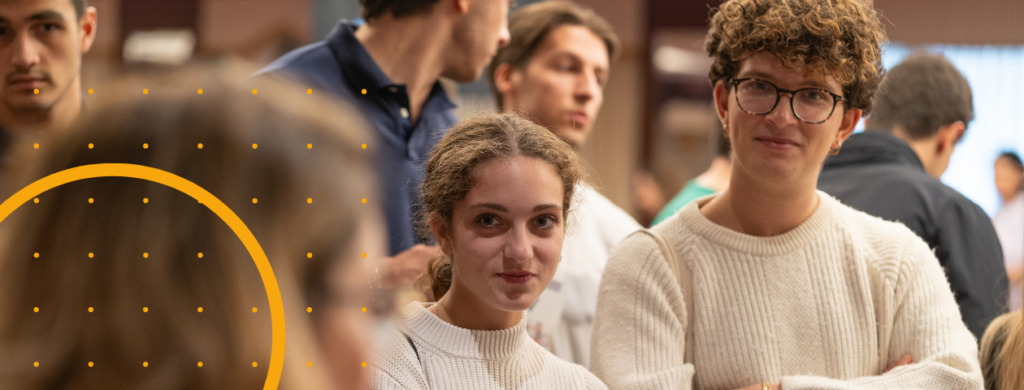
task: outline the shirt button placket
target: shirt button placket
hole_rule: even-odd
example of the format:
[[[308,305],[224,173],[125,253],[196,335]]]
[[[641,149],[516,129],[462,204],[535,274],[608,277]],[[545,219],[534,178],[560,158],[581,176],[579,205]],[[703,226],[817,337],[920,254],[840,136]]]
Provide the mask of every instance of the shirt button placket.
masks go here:
[[[401,107],[399,111],[402,118],[404,118],[408,119],[409,117],[409,112],[407,108],[403,107]]]

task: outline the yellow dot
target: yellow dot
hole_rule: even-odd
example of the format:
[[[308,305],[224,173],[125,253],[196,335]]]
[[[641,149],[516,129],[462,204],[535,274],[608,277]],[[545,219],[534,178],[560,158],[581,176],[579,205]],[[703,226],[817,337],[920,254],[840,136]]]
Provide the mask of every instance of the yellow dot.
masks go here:
[[[361,146],[362,149],[367,149],[367,144],[363,143]]]
[[[39,149],[39,144],[37,143],[35,143],[34,146],[35,149]]]
[[[312,198],[307,198],[307,203],[311,203],[310,204],[312,203]]]
[[[149,256],[148,252],[144,252],[143,256],[144,258],[148,258]]]
[[[203,89],[199,88],[201,89],[197,89],[199,90],[197,91],[199,95],[203,94]]]
[[[39,313],[39,307],[35,307],[34,306],[33,311],[37,313],[38,311]]]
[[[143,146],[144,149],[148,149],[148,145],[149,147],[148,143],[144,143]]]
[[[200,360],[197,364],[198,367],[203,367],[203,364]]]
[[[88,146],[89,149],[93,149],[94,148],[94,144],[93,143],[89,143]]]
[[[94,199],[93,198],[89,198],[88,201],[89,204],[94,203]]]
[[[311,367],[312,366],[312,362],[307,362],[307,367]]]
[[[254,204],[258,203],[258,199],[257,198],[253,198],[252,203]]]
[[[361,310],[361,312],[365,313],[367,312],[367,308],[366,307],[362,307]]]
[[[361,94],[365,95],[367,94],[367,90],[366,89],[362,89],[361,92]]]
[[[361,254],[362,259],[363,258],[366,258],[367,256],[367,252],[366,254],[365,252]]]
[[[148,362],[144,361],[142,365],[144,366],[142,367],[148,367]]]
[[[310,143],[311,144],[307,144],[307,149],[311,149],[312,148],[312,144]]]
[[[150,93],[149,92],[149,90],[147,89],[143,89],[143,93],[146,94]]]
[[[34,198],[34,203],[39,203],[39,199],[38,198]]]
[[[90,95],[94,93],[94,90],[92,89],[88,89],[88,94],[90,94]]]
[[[252,310],[252,312],[256,313],[258,311],[257,307],[253,307]]]
[[[252,363],[252,367],[257,367],[257,365],[258,365],[256,361],[255,361],[253,362]]]
[[[143,203],[147,203],[147,205],[149,201],[148,198],[144,198],[143,201]]]
[[[93,258],[94,256],[94,254],[90,252],[88,255],[89,258]]]
[[[252,143],[252,148],[255,149],[257,149],[258,146],[255,142],[253,145]]]
[[[367,363],[366,362],[362,362],[361,365],[362,367],[366,367],[367,365]]]
[[[198,258],[203,258],[203,253],[201,252],[200,251],[197,255]]]
[[[39,258],[39,256],[40,256],[38,252],[35,252],[34,254],[34,258]]]
[[[307,258],[312,258],[312,253],[310,252],[308,253],[307,254]]]
[[[311,313],[312,312],[312,308],[311,307],[307,307],[307,309],[306,309],[308,313]]]
[[[313,90],[311,89],[307,89],[307,94],[312,94]]]
[[[93,367],[94,365],[95,364],[91,361],[89,362],[88,363],[88,367]]]
[[[89,307],[88,309],[88,313],[89,311],[90,313],[94,311],[94,308],[93,307]]]
[[[201,143],[200,143],[197,145],[198,149],[202,149],[203,148],[203,144]]]
[[[34,89],[34,94],[39,94],[39,89]]]
[[[366,198],[362,198],[361,202],[364,204],[367,203],[367,199]]]
[[[39,362],[37,361],[36,360],[33,364],[34,367],[39,367]]]
[[[203,308],[202,307],[198,307],[197,310],[197,312],[201,312],[199,313],[203,312]]]
[[[148,312],[148,307],[143,307],[143,311],[144,313]]]
[[[255,96],[258,92],[258,90],[257,89],[253,89],[252,92]]]

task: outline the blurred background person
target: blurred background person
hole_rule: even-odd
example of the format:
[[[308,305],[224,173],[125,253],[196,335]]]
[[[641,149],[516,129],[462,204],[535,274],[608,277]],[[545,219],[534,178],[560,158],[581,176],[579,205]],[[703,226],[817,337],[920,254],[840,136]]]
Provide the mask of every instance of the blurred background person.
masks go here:
[[[87,5],[85,0],[26,0],[0,2],[0,73],[3,77],[3,85],[0,89],[0,157],[11,142],[11,132],[28,132],[66,129],[81,112],[83,98],[81,74],[82,58],[90,49],[95,38],[97,23],[97,9]]]
[[[952,292],[931,249],[907,227],[856,211],[816,188],[823,161],[850,137],[862,115],[871,112],[873,98],[882,76],[881,49],[886,39],[877,12],[860,0],[729,0],[714,11],[704,47],[712,61],[709,73],[719,120],[728,133],[734,155],[729,185],[723,192],[694,200],[646,234],[633,234],[614,248],[602,279],[592,345],[591,370],[612,389],[741,389],[745,390],[854,389],[981,389],[982,383],[976,340],[962,321]]]
[[[719,132],[717,153],[707,170],[695,178],[687,182],[683,189],[668,202],[652,221],[651,226],[655,225],[674,214],[692,200],[721,191],[728,187],[732,169],[731,158],[731,146],[724,130]]]
[[[533,341],[527,331],[527,311],[551,281],[557,269],[575,189],[586,173],[582,161],[570,146],[543,127],[513,114],[485,114],[459,123],[441,140],[428,165],[423,189],[427,222],[445,255],[430,260],[431,289],[437,303],[411,302],[403,310],[399,331],[373,364],[371,389],[479,389],[483,390],[552,389],[605,389],[604,385],[583,367],[561,360]]]
[[[952,154],[974,116],[972,92],[966,78],[942,55],[920,53],[906,59],[887,73],[874,99],[874,110],[866,121],[865,132],[852,135],[837,153],[826,160],[818,182],[818,188],[854,208],[884,219],[902,223],[925,241],[934,252],[945,272],[958,303],[963,320],[979,340],[989,322],[1004,311],[1008,286],[999,239],[987,214],[976,204],[939,180],[949,165]]]
[[[452,103],[438,79],[441,75],[463,83],[477,79],[496,51],[508,42],[507,14],[510,4],[509,0],[418,0],[398,2],[387,0],[360,0],[366,25],[358,26],[346,20],[341,20],[325,40],[289,52],[260,71],[294,79],[353,102],[368,119],[375,131],[367,146],[376,156],[375,165],[382,183],[383,205],[388,231],[389,257],[381,258],[377,264],[383,286],[394,287],[409,285],[425,268],[429,258],[437,253],[436,247],[423,246],[432,239],[416,235],[415,223],[425,160],[447,129],[456,123]]]
[[[985,380],[985,390],[1015,390],[1024,388],[1024,311],[1017,309],[998,317],[992,321],[982,338],[979,357]],[[1018,296],[1016,300],[1020,302],[1024,297]],[[1016,291],[1019,295],[1022,291]]]
[[[995,161],[995,182],[1003,204],[992,220],[1002,246],[1005,268],[1010,283],[1009,310],[1020,310],[1024,304],[1021,298],[1024,293],[1022,286],[1022,274],[1024,274],[1024,166],[1019,156],[1013,152],[1004,152]]]
[[[505,112],[520,113],[552,131],[574,148],[582,146],[590,135],[603,102],[603,89],[619,46],[619,40],[609,24],[592,10],[571,2],[554,0],[532,4],[518,9],[509,21],[510,44],[498,51],[487,72],[499,106]],[[581,182],[575,190],[575,207],[570,213],[569,225],[573,227],[565,238],[558,270],[549,286],[531,309],[528,326],[544,347],[562,359],[586,366],[589,360],[590,344],[598,287],[603,269],[612,247],[641,226],[629,215],[590,185]]]
[[[189,389],[262,388],[269,368],[271,325],[267,293],[252,258],[232,230],[216,214],[190,196],[160,184],[131,178],[94,178],[69,183],[50,190],[21,206],[0,227],[0,381],[6,389]],[[225,64],[214,70],[189,70],[128,81],[111,88],[68,133],[52,136],[15,146],[18,157],[28,162],[11,185],[15,190],[47,175],[78,166],[106,163],[139,164],[176,174],[206,189],[229,207],[249,227],[267,255],[281,289],[287,326],[287,349],[281,389],[315,389],[363,388],[371,338],[370,316],[359,309],[374,306],[370,297],[371,263],[359,254],[383,249],[383,227],[376,207],[360,205],[359,198],[375,195],[371,161],[358,145],[369,133],[354,109],[307,94],[293,86],[266,82],[256,96],[239,83],[252,70]],[[186,79],[208,87],[203,96],[179,86]],[[143,86],[160,91],[140,98]]]

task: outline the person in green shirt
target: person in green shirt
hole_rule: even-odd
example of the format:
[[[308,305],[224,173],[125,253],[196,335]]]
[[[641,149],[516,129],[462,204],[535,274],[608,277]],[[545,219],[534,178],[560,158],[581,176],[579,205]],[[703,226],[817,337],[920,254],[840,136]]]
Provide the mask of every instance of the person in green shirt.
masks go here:
[[[651,223],[651,228],[671,216],[692,200],[724,190],[728,185],[731,173],[731,149],[729,140],[724,136],[724,132],[719,132],[717,154],[706,171],[695,178],[688,181],[684,187],[664,206]]]

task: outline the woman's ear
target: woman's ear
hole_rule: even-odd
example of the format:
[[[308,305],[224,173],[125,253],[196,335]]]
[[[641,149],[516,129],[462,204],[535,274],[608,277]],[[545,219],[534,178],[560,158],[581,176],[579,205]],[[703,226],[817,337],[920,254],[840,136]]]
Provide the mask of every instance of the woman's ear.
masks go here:
[[[434,236],[437,240],[440,248],[444,254],[451,256],[453,253],[453,246],[448,224],[444,219],[435,214],[431,214],[429,220],[429,225]]]
[[[843,119],[837,134],[837,140],[840,144],[846,141],[853,133],[862,116],[862,110],[854,108],[846,110],[843,115]]]
[[[495,68],[494,79],[494,85],[497,92],[502,95],[503,104],[506,111],[514,110],[517,105],[516,98],[519,81],[520,78],[517,70],[508,63],[504,63]]]
[[[714,92],[715,108],[724,129],[728,130],[728,113],[729,105],[728,101],[729,93],[725,80],[719,80],[715,85]]]

